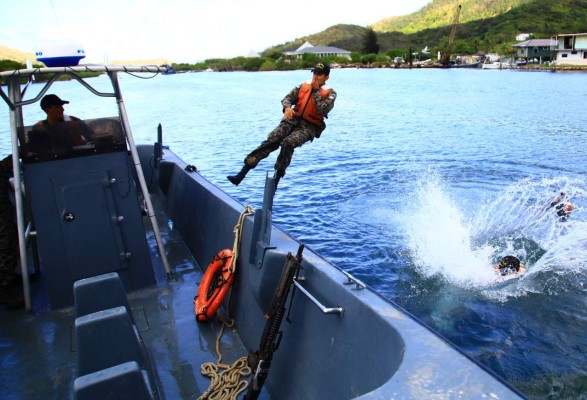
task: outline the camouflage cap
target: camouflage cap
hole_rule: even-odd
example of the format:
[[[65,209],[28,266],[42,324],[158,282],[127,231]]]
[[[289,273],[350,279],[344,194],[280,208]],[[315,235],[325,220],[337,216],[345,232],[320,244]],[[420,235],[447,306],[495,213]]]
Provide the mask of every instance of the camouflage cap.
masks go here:
[[[313,73],[316,73],[320,75],[324,74],[325,75],[329,75],[330,70],[330,66],[328,64],[324,63],[318,63],[312,70]]]

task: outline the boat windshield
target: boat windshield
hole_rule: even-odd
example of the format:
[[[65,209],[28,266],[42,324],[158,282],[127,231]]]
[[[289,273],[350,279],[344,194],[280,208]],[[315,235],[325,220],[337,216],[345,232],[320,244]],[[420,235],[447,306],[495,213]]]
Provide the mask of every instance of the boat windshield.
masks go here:
[[[37,162],[84,156],[101,153],[127,150],[124,134],[121,123],[118,117],[70,121],[52,124],[37,124],[33,126],[24,127],[19,134],[20,149],[23,162]]]

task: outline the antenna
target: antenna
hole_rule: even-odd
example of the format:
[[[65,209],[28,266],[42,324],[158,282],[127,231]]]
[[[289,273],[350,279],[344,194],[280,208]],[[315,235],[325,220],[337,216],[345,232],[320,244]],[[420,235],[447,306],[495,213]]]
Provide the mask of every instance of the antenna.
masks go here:
[[[56,12],[55,7],[53,3],[53,0],[49,0],[50,2],[54,17],[58,28],[62,38],[63,36],[63,32],[60,25],[58,17]]]

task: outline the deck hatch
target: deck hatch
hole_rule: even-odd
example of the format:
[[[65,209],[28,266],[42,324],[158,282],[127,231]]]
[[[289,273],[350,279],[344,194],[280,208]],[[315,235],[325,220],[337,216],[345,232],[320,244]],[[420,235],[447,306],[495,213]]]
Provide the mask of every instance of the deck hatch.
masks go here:
[[[117,217],[116,206],[109,181],[109,175],[107,171],[99,171],[91,173],[53,178],[53,186],[59,213],[62,217],[60,224],[65,242],[65,250],[68,254],[70,274],[73,280],[118,270],[126,267],[125,258],[120,255],[126,252],[123,245],[120,223],[113,223]],[[79,271],[79,266],[84,266],[83,271]]]

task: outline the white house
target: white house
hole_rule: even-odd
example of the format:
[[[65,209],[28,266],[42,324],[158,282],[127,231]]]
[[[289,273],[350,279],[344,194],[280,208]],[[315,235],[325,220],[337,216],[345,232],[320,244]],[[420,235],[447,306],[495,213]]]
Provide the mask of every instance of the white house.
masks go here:
[[[579,33],[575,34],[560,34],[556,37],[558,41],[558,45],[556,49],[557,53],[556,61],[557,65],[572,65],[587,66],[587,33]]]
[[[343,57],[349,59],[351,58],[351,52],[349,51],[334,47],[328,46],[314,46],[310,43],[307,40],[304,44],[294,51],[285,51],[284,54],[301,58],[304,54],[308,53],[317,55],[319,57],[325,57],[332,56]]]

